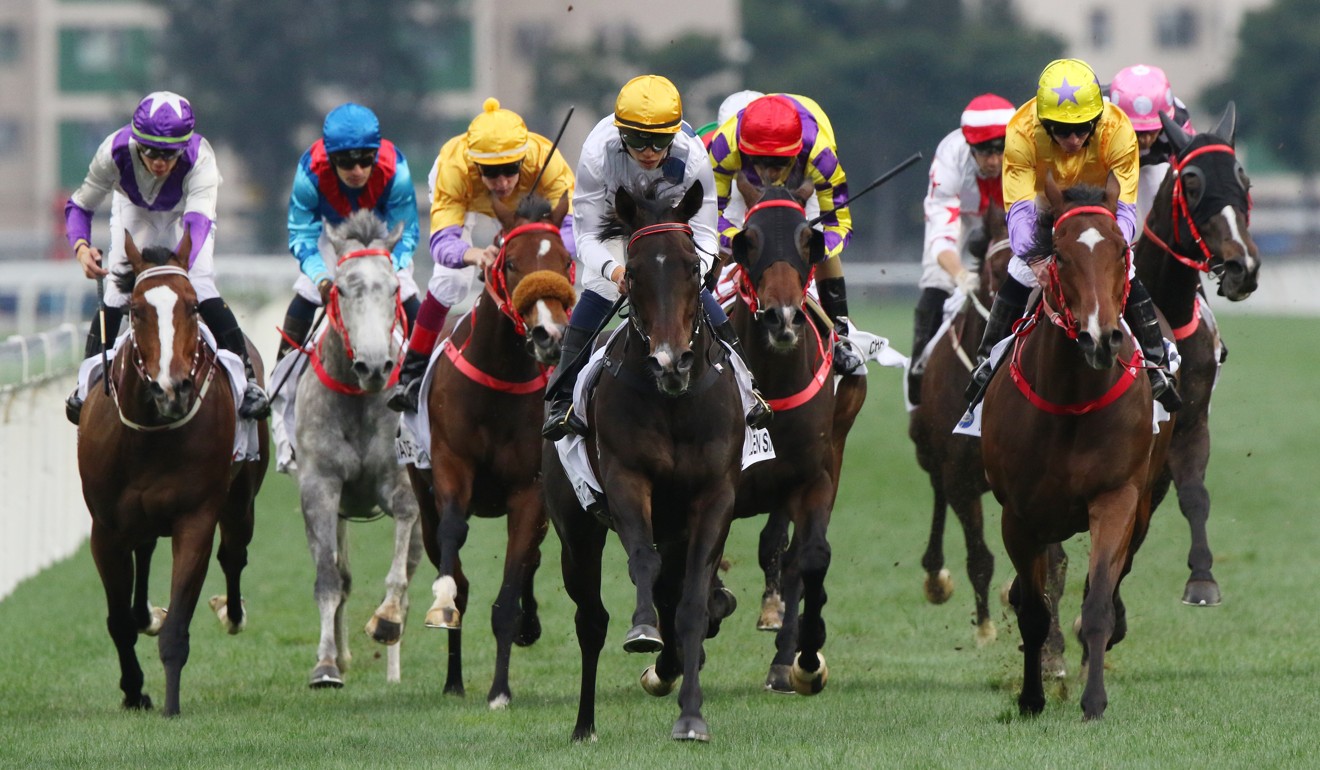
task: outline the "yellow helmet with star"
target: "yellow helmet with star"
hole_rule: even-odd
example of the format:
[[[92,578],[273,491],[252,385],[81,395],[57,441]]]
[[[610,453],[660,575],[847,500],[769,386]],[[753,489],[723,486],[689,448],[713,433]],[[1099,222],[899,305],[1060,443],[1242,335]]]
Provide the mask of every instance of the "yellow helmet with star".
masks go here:
[[[467,133],[467,157],[473,162],[484,165],[496,165],[512,163],[522,160],[528,149],[528,130],[522,118],[510,110],[501,108],[498,99],[488,97],[483,104],[483,111],[471,121]]]
[[[622,128],[652,133],[672,134],[679,132],[682,121],[682,104],[678,89],[667,78],[657,75],[644,75],[632,79],[622,87],[616,99],[614,124]]]
[[[1037,94],[1037,115],[1043,121],[1070,124],[1086,123],[1100,115],[1104,107],[1103,98],[1098,80],[1092,68],[1080,59],[1059,59],[1048,64],[1040,75]]]

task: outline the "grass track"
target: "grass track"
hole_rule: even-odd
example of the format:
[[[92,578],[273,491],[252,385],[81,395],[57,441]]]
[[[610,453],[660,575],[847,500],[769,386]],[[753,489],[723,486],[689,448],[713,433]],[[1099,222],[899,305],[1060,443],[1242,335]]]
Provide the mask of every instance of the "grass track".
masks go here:
[[[184,671],[181,719],[121,712],[114,650],[105,631],[103,594],[87,549],[26,583],[0,606],[0,767],[312,767],[413,766],[586,767],[664,766],[693,761],[712,767],[1063,767],[1303,767],[1314,761],[1314,687],[1320,675],[1320,615],[1311,608],[1320,522],[1315,515],[1318,412],[1314,407],[1313,322],[1228,315],[1222,319],[1233,353],[1219,385],[1213,418],[1211,543],[1226,604],[1213,610],[1180,605],[1188,535],[1172,500],[1160,509],[1125,586],[1130,636],[1108,656],[1109,711],[1101,724],[1082,724],[1075,677],[1052,689],[1045,713],[1031,720],[1015,713],[1020,659],[1012,613],[995,605],[1000,640],[982,650],[974,646],[961,536],[951,520],[945,548],[958,588],[948,605],[930,606],[922,600],[920,559],[928,525],[929,491],[906,436],[898,370],[873,371],[869,401],[850,441],[843,486],[831,529],[833,553],[828,606],[830,685],[815,699],[761,692],[773,637],[752,629],[760,590],[754,547],[759,521],[736,524],[728,552],[740,609],[708,647],[705,714],[715,735],[708,746],[676,744],[667,737],[678,710],[672,696],[660,702],[641,693],[636,678],[650,658],[621,652],[631,592],[616,538],[607,547],[607,602],[613,618],[600,672],[596,745],[570,746],[579,666],[570,605],[561,587],[557,538],[549,536],[539,582],[545,636],[534,647],[513,652],[513,708],[494,714],[484,706],[494,659],[488,619],[503,552],[503,524],[477,520],[463,552],[474,589],[466,626],[466,699],[442,696],[445,637],[420,625],[433,573],[425,561],[412,588],[413,610],[403,644],[403,684],[386,685],[383,656],[363,634],[354,636],[354,663],[343,691],[309,691],[305,682],[313,662],[317,619],[311,597],[312,573],[292,483],[272,473],[259,501],[257,537],[245,577],[249,630],[232,639],[201,609],[192,624],[193,657]],[[359,630],[381,595],[391,527],[378,521],[351,527],[356,593],[349,606],[352,627]],[[908,345],[908,308],[856,313],[864,326]],[[150,696],[163,702],[163,676],[153,639],[138,643]],[[1074,571],[1064,606],[1065,623],[1077,615],[1085,542],[1070,543]],[[996,586],[1007,576],[994,503],[989,498],[988,535],[997,560]],[[165,603],[168,546],[157,552],[153,600]],[[221,590],[220,569],[212,562],[203,598]],[[4,517],[41,514],[7,509]]]

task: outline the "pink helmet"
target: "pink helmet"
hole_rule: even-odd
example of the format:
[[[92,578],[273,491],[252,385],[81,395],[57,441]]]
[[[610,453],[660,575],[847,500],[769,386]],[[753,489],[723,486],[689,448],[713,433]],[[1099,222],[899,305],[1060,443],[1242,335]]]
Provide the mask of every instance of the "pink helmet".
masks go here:
[[[973,98],[962,113],[960,123],[962,132],[968,144],[975,145],[991,140],[1003,138],[1006,134],[1006,126],[1016,110],[1015,106],[1008,100],[994,94],[986,93]]]
[[[1110,97],[1129,117],[1134,129],[1140,132],[1161,130],[1162,126],[1158,114],[1162,112],[1170,118],[1174,117],[1174,106],[1170,83],[1164,71],[1158,67],[1138,64],[1122,69],[1114,76],[1110,89]]]

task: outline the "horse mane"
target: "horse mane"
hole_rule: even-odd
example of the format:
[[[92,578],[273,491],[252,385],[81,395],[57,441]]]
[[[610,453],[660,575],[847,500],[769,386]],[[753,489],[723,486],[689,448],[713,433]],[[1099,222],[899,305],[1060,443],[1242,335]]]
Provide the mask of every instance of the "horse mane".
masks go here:
[[[351,214],[345,221],[335,227],[335,233],[341,240],[355,240],[364,245],[368,245],[375,241],[383,241],[389,237],[389,231],[385,222],[378,217],[372,209],[359,209]]]
[[[672,186],[672,182],[668,184],[662,179],[657,179],[646,186],[640,196],[633,196],[639,210],[649,212],[651,222],[662,222],[666,214],[672,212],[675,201],[671,195],[661,195],[661,186]],[[602,216],[599,240],[604,241],[623,238],[632,234],[635,228],[620,219],[611,201],[606,213]]]
[[[1038,216],[1036,220],[1036,229],[1032,245],[1022,257],[1028,262],[1052,255],[1054,248],[1053,228],[1055,220],[1061,212],[1050,212],[1050,216]],[[1104,188],[1086,184],[1079,184],[1062,191],[1063,199],[1066,204],[1075,204],[1079,206],[1104,205],[1106,192]]]
[[[141,255],[143,260],[153,266],[163,266],[176,255],[170,248],[158,246],[151,246],[142,250]],[[130,270],[122,273],[115,273],[112,277],[115,284],[119,291],[126,295],[131,295],[136,284],[137,274]]]
[[[519,201],[514,215],[529,222],[549,221],[552,213],[552,207],[547,199],[533,192],[528,194]]]

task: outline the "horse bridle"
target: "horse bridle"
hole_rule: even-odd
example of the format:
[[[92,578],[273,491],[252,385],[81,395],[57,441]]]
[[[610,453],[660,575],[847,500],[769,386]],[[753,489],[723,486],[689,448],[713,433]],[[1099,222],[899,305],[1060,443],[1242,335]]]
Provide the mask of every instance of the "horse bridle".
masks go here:
[[[1049,279],[1048,285],[1041,288],[1047,295],[1047,300],[1040,306],[1040,312],[1044,312],[1046,304],[1051,306],[1050,321],[1064,330],[1068,337],[1073,340],[1077,339],[1079,325],[1064,297],[1062,284],[1058,272],[1057,252],[1050,256],[1046,268]],[[1055,233],[1063,222],[1075,215],[1084,214],[1101,214],[1116,222],[1116,214],[1103,206],[1088,205],[1076,207],[1065,212],[1056,219],[1053,228]],[[1124,244],[1123,289],[1120,306],[1125,306],[1130,289],[1129,273],[1131,268],[1132,252],[1130,247]]]
[[[637,240],[643,237],[673,232],[680,232],[695,240],[692,229],[687,223],[667,222],[644,226],[634,231],[628,243],[627,249],[630,253]],[[635,307],[629,302],[630,310],[628,314],[628,320],[633,329],[647,346],[651,345],[650,335],[643,328]],[[690,338],[694,339],[700,332],[700,325],[703,314],[698,306],[698,312],[694,313],[693,323]],[[632,293],[632,282],[631,275],[625,271],[629,297]],[[695,281],[700,285],[700,276],[699,271]]]
[[[1203,239],[1190,210],[1183,184],[1183,172],[1192,160],[1201,155],[1211,153],[1227,153],[1235,157],[1234,148],[1226,143],[1204,145],[1194,150],[1185,156],[1171,161],[1172,169],[1175,178],[1172,195],[1172,222],[1173,244],[1181,244],[1179,218],[1186,224],[1193,243],[1200,250],[1202,257],[1198,259],[1181,254],[1152,231],[1148,222],[1143,225],[1143,235],[1179,262],[1198,271],[1210,274],[1217,279],[1223,274],[1225,267],[1223,257],[1213,253]],[[1250,209],[1250,197],[1248,196],[1248,217]]]
[[[339,302],[339,291],[337,283],[332,283],[325,311],[325,315],[332,329],[340,335],[345,349],[345,353],[349,360],[355,359],[349,332],[344,323]],[[364,395],[365,391],[350,385],[336,381],[326,372],[321,364],[320,345],[324,343],[324,336],[315,348],[316,354],[311,356],[312,362],[318,376],[328,387],[339,392],[350,395]],[[390,331],[391,336],[396,328],[401,328],[403,338],[406,342],[409,333],[407,317],[401,298],[401,288],[396,287],[395,296],[395,312]],[[341,256],[337,263],[337,268],[349,260],[372,256],[383,257],[392,260],[392,254],[388,249],[369,248],[349,252]],[[392,387],[397,381],[401,367],[400,364],[406,351],[406,344],[400,347],[390,380],[386,387]]]
[[[755,282],[759,277],[754,278],[746,267],[739,265],[735,283],[735,289],[739,297],[748,307],[754,320],[759,322],[766,312],[760,308],[759,296],[756,289]],[[753,214],[759,211],[772,208],[790,208],[802,213],[805,220],[805,208],[795,201],[785,199],[761,200],[748,209],[744,217],[745,226],[749,224]],[[815,265],[811,265],[803,280],[802,295],[799,299],[799,306],[805,303],[808,287],[814,278]]]
[[[535,233],[547,233],[561,238],[561,231],[559,227],[548,222],[531,222],[518,226],[501,236],[499,252],[494,262],[484,269],[484,280],[487,292],[496,303],[499,309],[514,325],[516,333],[520,336],[528,337],[528,330],[525,320],[517,308],[513,306],[511,294],[508,290],[506,270],[508,244],[518,236]],[[576,262],[570,260],[568,281],[571,285],[576,282]]]

